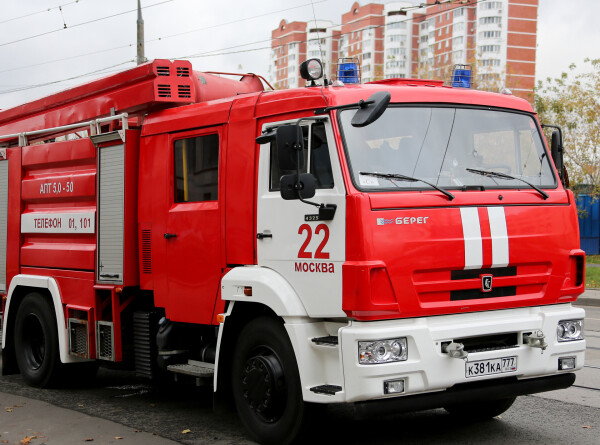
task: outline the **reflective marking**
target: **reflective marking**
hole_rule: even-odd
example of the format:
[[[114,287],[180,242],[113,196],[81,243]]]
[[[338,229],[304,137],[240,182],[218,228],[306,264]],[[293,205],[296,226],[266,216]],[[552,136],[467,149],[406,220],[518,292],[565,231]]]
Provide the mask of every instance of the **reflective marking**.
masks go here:
[[[487,207],[488,211],[492,244],[492,268],[505,267],[509,265],[509,246],[506,221],[505,212],[503,207]]]
[[[465,259],[465,265],[464,269],[477,269],[482,267],[483,263],[483,249],[481,232],[478,209],[474,207],[467,208],[460,208],[462,223],[464,241]]]

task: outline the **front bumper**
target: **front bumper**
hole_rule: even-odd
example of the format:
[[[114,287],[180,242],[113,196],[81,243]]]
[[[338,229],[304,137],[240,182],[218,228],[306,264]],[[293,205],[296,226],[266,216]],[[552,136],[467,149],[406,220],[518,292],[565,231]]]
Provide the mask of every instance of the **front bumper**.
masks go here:
[[[569,387],[574,378],[572,372],[583,367],[585,347],[585,340],[559,343],[556,338],[556,327],[560,320],[584,318],[585,312],[568,304],[442,316],[371,322],[352,322],[338,331],[340,356],[343,366],[343,390],[335,396],[335,401],[358,402],[380,399],[393,399],[395,404],[401,405],[400,399],[415,399],[415,395],[422,396],[424,406],[429,408],[441,406],[446,397],[454,398],[459,388],[477,388],[480,384],[504,397]],[[442,351],[442,343],[455,339],[492,335],[501,333],[518,333],[518,345],[512,348],[469,353],[466,361],[450,357]],[[389,364],[362,365],[358,363],[358,342],[399,337],[408,337],[408,360]],[[517,370],[509,373],[471,377],[466,376],[466,362],[496,359],[504,357],[517,357]],[[544,333],[548,347],[544,350],[528,346],[523,339],[523,335],[540,330]],[[405,393],[384,395],[384,381],[405,379]],[[575,358],[575,369],[558,371],[558,359],[566,356]],[[539,379],[552,376],[557,377],[549,380]]]
[[[385,415],[390,413],[409,412],[431,409],[447,406],[457,403],[470,403],[498,399],[509,398],[517,396],[567,388],[575,382],[575,373],[568,373],[553,376],[519,380],[513,377],[462,384],[458,385],[446,390],[429,393],[359,402],[354,403],[354,412],[359,416]]]

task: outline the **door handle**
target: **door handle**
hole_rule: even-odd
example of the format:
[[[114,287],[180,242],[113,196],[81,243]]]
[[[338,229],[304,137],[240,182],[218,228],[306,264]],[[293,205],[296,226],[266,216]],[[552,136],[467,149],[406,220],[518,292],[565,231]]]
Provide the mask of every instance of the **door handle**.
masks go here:
[[[177,236],[177,234],[169,233],[164,233],[164,235],[163,235],[165,239],[176,238]]]
[[[268,233],[257,233],[257,239],[261,240],[265,238],[272,238],[272,234]]]

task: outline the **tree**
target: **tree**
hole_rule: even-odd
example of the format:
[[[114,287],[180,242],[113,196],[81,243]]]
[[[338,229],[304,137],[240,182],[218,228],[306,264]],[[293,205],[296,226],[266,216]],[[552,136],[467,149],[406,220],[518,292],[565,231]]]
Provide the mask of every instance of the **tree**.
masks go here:
[[[585,59],[586,70],[577,70],[575,65],[571,64],[568,72],[562,73],[560,78],[548,78],[544,81],[539,81],[535,89],[535,108],[542,123],[558,125],[562,128],[565,153],[565,164],[568,170],[571,187],[576,191],[583,191],[597,197],[600,191],[600,59]],[[549,132],[546,137],[550,142]]]

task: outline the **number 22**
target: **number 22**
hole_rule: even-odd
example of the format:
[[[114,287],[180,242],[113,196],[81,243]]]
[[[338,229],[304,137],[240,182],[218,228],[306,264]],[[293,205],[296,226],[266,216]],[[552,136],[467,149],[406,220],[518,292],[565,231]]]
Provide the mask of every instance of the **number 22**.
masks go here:
[[[319,224],[315,230],[315,234],[319,234],[320,232],[324,232],[323,238],[316,250],[314,256],[315,259],[329,259],[331,255],[327,252],[323,252],[329,238],[329,229],[327,225],[323,224]],[[311,241],[312,235],[312,228],[307,224],[303,224],[299,227],[298,234],[300,235],[304,232],[306,232],[306,238],[301,247],[298,253],[298,258],[313,258],[312,252],[307,252],[306,249]]]

